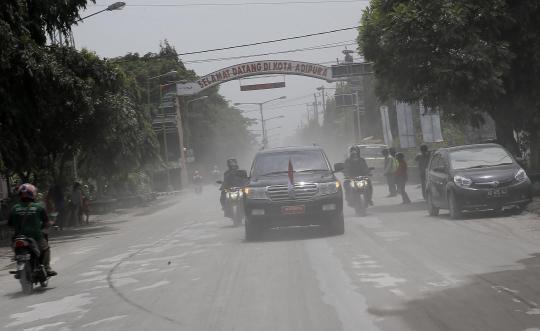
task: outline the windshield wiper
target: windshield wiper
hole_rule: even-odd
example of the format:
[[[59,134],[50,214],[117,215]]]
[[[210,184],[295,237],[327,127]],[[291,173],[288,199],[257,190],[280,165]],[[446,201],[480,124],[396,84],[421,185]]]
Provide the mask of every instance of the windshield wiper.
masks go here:
[[[305,169],[307,170],[294,171],[298,173],[311,172],[328,172],[331,170],[325,169]]]
[[[265,176],[274,175],[288,173],[288,171],[284,170],[286,171],[279,171],[271,172],[259,175],[260,176]]]
[[[475,166],[468,167],[466,168],[462,168],[465,169],[471,169],[482,168],[491,166],[489,165],[477,165]]]

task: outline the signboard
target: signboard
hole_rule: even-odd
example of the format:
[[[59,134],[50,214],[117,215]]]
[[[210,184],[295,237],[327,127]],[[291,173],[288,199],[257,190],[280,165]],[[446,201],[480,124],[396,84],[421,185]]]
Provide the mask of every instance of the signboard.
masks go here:
[[[278,82],[276,83],[265,83],[261,84],[245,85],[240,86],[240,90],[243,91],[259,90],[268,89],[279,88],[283,88],[286,86],[285,82]]]
[[[333,81],[331,70],[327,66],[311,63],[283,60],[271,60],[267,61],[258,61],[240,64],[232,66],[213,72],[198,79],[197,83],[201,90],[229,81],[252,76],[278,74],[307,76],[324,80],[329,82]]]
[[[440,116],[439,112],[431,110],[426,111],[422,103],[419,108],[420,112],[421,128],[423,137],[423,141],[427,143],[442,142],[443,140],[442,133],[441,129]]]
[[[410,105],[405,103],[399,103],[399,101],[396,105],[396,109],[397,119],[398,125],[399,137],[401,148],[416,148],[415,130],[414,132],[413,114],[412,109]]]
[[[387,106],[381,106],[380,108],[381,118],[382,128],[384,137],[384,141],[387,146],[392,146],[393,144],[393,138],[391,130],[391,127],[389,119],[389,114],[388,112],[389,110]]]
[[[371,63],[342,63],[344,64],[332,65],[331,70],[333,79],[341,78],[345,78],[373,74],[373,69]]]
[[[356,106],[356,95],[354,94],[337,94],[333,97],[335,97],[336,107],[349,107]]]
[[[184,83],[179,83],[176,85],[177,91],[177,95],[182,96],[189,95],[193,95],[198,93],[203,90],[202,89],[196,82],[188,82]]]

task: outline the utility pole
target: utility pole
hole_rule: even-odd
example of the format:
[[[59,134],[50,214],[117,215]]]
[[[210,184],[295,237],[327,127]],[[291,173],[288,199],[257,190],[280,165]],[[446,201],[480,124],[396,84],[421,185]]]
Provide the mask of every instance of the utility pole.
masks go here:
[[[263,107],[263,103],[259,103],[259,108],[261,120],[262,139],[262,142],[263,148],[266,148],[268,143],[268,139],[266,129],[264,117]]]
[[[164,154],[166,167],[167,183],[167,190],[169,190],[170,191],[172,187],[170,177],[169,167],[168,148],[167,136],[166,119],[166,115],[165,108],[162,103],[163,101],[162,89],[162,85],[160,83],[159,90],[159,102],[158,107],[161,108],[162,121],[163,139]]]
[[[314,94],[314,114],[315,122],[319,127],[319,118],[318,103],[317,96],[315,92]]]
[[[181,186],[184,188],[188,181],[187,170],[187,166],[186,157],[184,149],[183,128],[181,114],[181,103],[180,96],[176,96],[175,109],[176,107],[176,123],[178,134],[180,153],[180,170]]]
[[[322,103],[323,114],[326,115],[326,109],[325,92],[325,88],[326,87],[322,86],[320,88],[321,91]]]

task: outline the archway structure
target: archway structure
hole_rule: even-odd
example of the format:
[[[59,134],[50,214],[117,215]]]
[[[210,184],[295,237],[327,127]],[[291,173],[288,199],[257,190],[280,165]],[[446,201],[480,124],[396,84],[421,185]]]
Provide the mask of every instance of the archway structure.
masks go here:
[[[328,82],[334,82],[342,79],[332,77],[332,67],[313,63],[285,60],[267,60],[265,61],[257,61],[238,64],[221,69],[201,77],[197,81],[193,82],[180,83],[177,85],[178,95],[189,95],[198,93],[204,90],[223,83],[234,80],[255,76],[271,75],[275,74],[304,76],[324,80]]]

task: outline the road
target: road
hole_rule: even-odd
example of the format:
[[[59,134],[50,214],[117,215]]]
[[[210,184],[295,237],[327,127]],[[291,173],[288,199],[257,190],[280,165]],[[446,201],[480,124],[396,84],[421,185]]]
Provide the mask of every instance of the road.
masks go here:
[[[3,271],[0,277],[0,324],[6,330],[307,330],[411,330],[426,331],[449,330],[540,330],[540,219],[530,214],[515,216],[494,215],[472,216],[464,220],[452,221],[444,214],[436,218],[427,217],[416,187],[409,187],[414,203],[408,206],[399,205],[399,198],[384,198],[384,187],[376,186],[376,205],[365,218],[354,217],[352,209],[346,209],[346,232],[344,236],[326,237],[313,227],[269,231],[261,242],[244,242],[243,228],[235,228],[221,216],[218,206],[218,194],[214,187],[206,187],[202,196],[183,195],[159,210],[155,208],[123,215],[81,236],[64,237],[53,242],[54,266],[60,275],[51,281],[50,288],[28,296],[21,295],[18,283]]]

